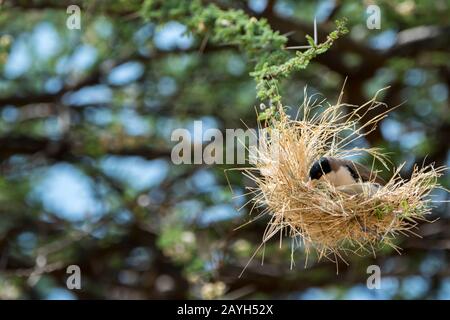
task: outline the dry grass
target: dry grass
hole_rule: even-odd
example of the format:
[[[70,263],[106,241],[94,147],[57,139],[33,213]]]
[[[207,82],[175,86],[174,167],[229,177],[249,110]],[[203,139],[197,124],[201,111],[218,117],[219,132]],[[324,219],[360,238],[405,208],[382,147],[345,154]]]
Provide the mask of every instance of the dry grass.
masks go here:
[[[351,195],[338,189],[326,182],[322,182],[313,187],[308,186],[308,172],[313,162],[323,156],[343,158],[368,154],[388,168],[388,162],[385,155],[379,150],[374,148],[355,148],[354,142],[375,129],[378,122],[387,116],[387,109],[385,105],[376,101],[376,96],[364,105],[359,107],[341,103],[342,91],[337,103],[332,106],[325,101],[313,101],[313,97],[305,98],[296,118],[291,120],[280,108],[280,117],[276,120],[271,120],[269,127],[261,131],[258,150],[251,155],[256,162],[254,167],[245,169],[244,174],[256,183],[256,187],[248,188],[254,203],[253,208],[258,208],[272,217],[263,236],[263,244],[278,234],[281,240],[284,235],[288,235],[294,244],[304,246],[307,256],[315,249],[319,259],[324,257],[336,262],[340,258],[345,261],[343,254],[353,253],[360,254],[374,253],[383,245],[388,245],[399,251],[393,240],[399,234],[414,234],[413,230],[419,220],[425,220],[425,216],[431,211],[431,201],[428,196],[432,188],[440,188],[436,180],[446,169],[429,166],[420,168],[416,166],[410,179],[404,181],[399,175],[400,167],[393,172],[392,177],[386,185],[373,194],[365,191],[359,194]],[[362,110],[369,111],[376,108],[382,108],[377,116],[364,124],[360,123]]]

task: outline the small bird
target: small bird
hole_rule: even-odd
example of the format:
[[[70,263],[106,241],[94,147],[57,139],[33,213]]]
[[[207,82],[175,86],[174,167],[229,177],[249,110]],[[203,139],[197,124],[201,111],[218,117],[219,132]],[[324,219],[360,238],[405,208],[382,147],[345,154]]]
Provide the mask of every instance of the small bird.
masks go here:
[[[348,160],[331,157],[322,157],[312,165],[312,166],[309,172],[310,183],[314,180],[318,180],[322,178],[341,190],[350,194],[365,193],[372,194],[376,192],[380,187],[385,185],[386,183],[382,178],[361,164]]]

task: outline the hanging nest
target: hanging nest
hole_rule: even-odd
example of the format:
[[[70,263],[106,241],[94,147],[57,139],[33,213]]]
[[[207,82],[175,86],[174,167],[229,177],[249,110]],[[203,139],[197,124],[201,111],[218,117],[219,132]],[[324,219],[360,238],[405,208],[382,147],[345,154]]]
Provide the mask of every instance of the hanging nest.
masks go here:
[[[356,147],[355,142],[375,129],[379,121],[387,116],[388,110],[384,104],[376,101],[376,96],[361,107],[341,103],[342,91],[337,103],[331,106],[328,102],[306,97],[295,119],[291,119],[280,106],[276,117],[271,118],[266,129],[260,127],[259,144],[257,150],[249,151],[255,167],[245,169],[245,175],[255,182],[256,187],[250,187],[250,192],[253,196],[254,208],[259,208],[263,214],[269,214],[271,219],[263,236],[263,244],[277,234],[290,236],[294,247],[301,244],[305,249],[307,258],[312,249],[317,250],[319,260],[324,257],[336,262],[340,258],[345,261],[342,254],[350,251],[357,254],[374,253],[384,244],[399,250],[393,241],[398,234],[415,234],[412,229],[431,212],[431,200],[427,197],[432,189],[439,187],[437,180],[444,172],[445,168],[435,168],[431,165],[422,168],[414,167],[411,177],[407,180],[402,179],[399,174],[402,166],[395,170],[387,184],[374,193],[362,186],[360,193],[351,194],[324,181],[319,183],[314,188],[307,184],[310,166],[322,156],[345,158],[368,155],[388,168],[388,162],[385,155],[379,149],[373,148]],[[378,114],[364,124],[359,123],[367,114]]]

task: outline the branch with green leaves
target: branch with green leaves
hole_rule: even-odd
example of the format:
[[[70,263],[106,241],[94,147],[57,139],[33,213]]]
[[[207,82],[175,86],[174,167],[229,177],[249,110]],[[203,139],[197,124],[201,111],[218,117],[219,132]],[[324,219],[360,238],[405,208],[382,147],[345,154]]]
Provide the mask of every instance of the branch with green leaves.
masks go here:
[[[328,50],[336,39],[348,32],[344,21],[336,21],[337,29],[328,35],[325,42],[316,44],[310,36],[306,36],[310,48],[304,52],[298,51],[294,53],[286,49],[288,38],[273,30],[267,20],[248,16],[244,11],[233,9],[224,10],[214,4],[205,4],[200,0],[185,1],[173,0],[146,0],[140,13],[144,18],[156,23],[164,23],[174,20],[184,24],[192,34],[205,37],[214,44],[236,46],[251,60],[255,61],[255,69],[250,75],[256,80],[257,96],[261,101],[270,101],[270,107],[260,114],[260,121],[269,118],[281,104],[281,96],[278,91],[279,80],[286,78],[293,72],[306,68],[312,59]]]
[[[306,38],[311,48],[303,52],[299,51],[295,51],[295,56],[288,59],[284,62],[280,64],[271,64],[267,62],[257,67],[251,74],[255,79],[257,84],[257,90],[258,98],[263,100],[268,99],[270,100],[272,107],[267,110],[265,114],[268,116],[268,112],[273,111],[273,105],[277,105],[281,103],[281,96],[278,91],[278,87],[279,81],[283,78],[287,78],[292,72],[304,69],[308,66],[310,61],[320,54],[325,53],[340,36],[348,32],[347,28],[345,26],[345,21],[336,21],[337,29],[329,34],[324,42],[319,44],[315,44],[314,39],[307,34]]]

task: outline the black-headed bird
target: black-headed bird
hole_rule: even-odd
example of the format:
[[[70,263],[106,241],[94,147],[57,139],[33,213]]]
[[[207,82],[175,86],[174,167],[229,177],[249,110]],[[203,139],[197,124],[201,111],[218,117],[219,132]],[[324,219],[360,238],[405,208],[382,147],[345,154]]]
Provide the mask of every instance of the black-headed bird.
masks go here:
[[[359,163],[349,160],[332,157],[321,157],[318,161],[314,162],[309,172],[310,182],[307,184],[311,185],[313,181],[322,179],[327,181],[338,189],[347,193],[351,194],[366,193],[370,195],[374,194],[380,187],[385,185],[386,182],[374,172]]]

